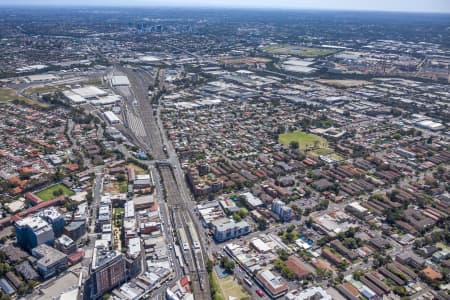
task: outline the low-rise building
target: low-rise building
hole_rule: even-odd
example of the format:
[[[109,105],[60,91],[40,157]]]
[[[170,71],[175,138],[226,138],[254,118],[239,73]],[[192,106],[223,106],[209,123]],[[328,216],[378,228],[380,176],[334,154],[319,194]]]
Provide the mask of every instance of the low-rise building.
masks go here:
[[[250,231],[250,227],[248,223],[244,221],[236,222],[226,218],[218,220],[212,224],[214,229],[213,234],[214,238],[217,242],[221,242],[248,234]]]
[[[43,279],[47,279],[58,274],[63,271],[67,268],[67,255],[45,244],[42,244],[32,250],[32,255],[38,259],[37,264],[37,269],[39,273]]]

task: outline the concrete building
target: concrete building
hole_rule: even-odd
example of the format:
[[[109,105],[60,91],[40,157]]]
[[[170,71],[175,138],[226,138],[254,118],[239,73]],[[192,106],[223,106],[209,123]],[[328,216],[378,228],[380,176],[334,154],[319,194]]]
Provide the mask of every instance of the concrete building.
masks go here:
[[[285,297],[288,300],[305,300],[314,299],[331,300],[334,298],[326,292],[322,287],[312,287],[301,291],[299,290],[294,290],[289,292]]]
[[[42,244],[32,250],[32,255],[38,259],[37,264],[37,269],[39,273],[43,279],[47,279],[63,271],[67,268],[67,255],[45,244]]]
[[[65,235],[62,235],[62,236],[55,240],[55,248],[67,255],[74,253],[77,249],[77,246],[75,242],[69,237]]]
[[[222,242],[231,239],[236,238],[249,233],[250,231],[250,227],[248,223],[244,221],[236,222],[229,219],[224,218],[222,219],[216,221],[218,222],[213,222],[213,226],[214,230],[213,234],[214,238],[217,242]]]
[[[55,237],[54,232],[52,226],[48,222],[37,216],[29,216],[21,220],[18,220],[15,224],[15,231],[18,243],[21,248],[28,251],[42,244],[46,244],[53,245]]]
[[[64,230],[64,234],[69,237],[73,240],[76,241],[80,239],[86,232],[86,222],[84,221],[75,221],[70,223],[66,226]]]
[[[62,235],[64,230],[64,218],[62,214],[54,207],[49,207],[39,212],[39,216],[46,221],[52,226],[55,236],[56,237],[58,237]]]
[[[264,289],[269,295],[272,298],[278,298],[287,293],[288,292],[288,288],[287,284],[282,281],[281,277],[276,276],[269,270],[265,270],[258,273],[255,278],[258,282]]]
[[[282,222],[287,222],[291,220],[292,218],[292,209],[285,204],[285,203],[279,200],[277,200],[273,202],[272,207],[272,211],[277,214]]]
[[[121,76],[117,75],[112,77],[111,82],[112,86],[129,86],[130,83],[127,76]]]
[[[96,247],[94,250],[91,272],[93,287],[93,298],[97,299],[107,292],[125,282],[126,278],[126,265],[124,257],[120,252],[114,250],[110,250],[106,247]]]
[[[116,124],[120,123],[120,119],[118,118],[116,114],[111,111],[107,111],[105,112],[104,113],[104,114],[106,118],[110,124]]]

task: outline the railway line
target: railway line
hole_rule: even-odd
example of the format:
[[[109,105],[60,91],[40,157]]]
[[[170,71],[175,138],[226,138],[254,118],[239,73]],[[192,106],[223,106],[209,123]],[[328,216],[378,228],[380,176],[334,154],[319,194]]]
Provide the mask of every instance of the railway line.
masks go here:
[[[189,275],[193,286],[194,299],[209,299],[210,297],[208,273],[206,272],[204,259],[196,231],[186,207],[185,202],[181,199],[179,190],[170,165],[159,165],[159,169],[166,193],[166,197],[171,217],[173,228],[177,235],[178,241],[185,263],[184,269],[185,275]]]
[[[139,145],[145,146],[143,148],[150,152],[158,168],[165,191],[164,195],[169,212],[168,220],[171,224],[171,228],[177,237],[181,255],[180,259],[185,263],[180,262],[180,267],[183,271],[185,275],[189,275],[192,283],[194,299],[199,300],[211,299],[209,281],[209,275],[206,269],[206,252],[198,236],[193,217],[189,210],[192,204],[187,190],[182,179],[182,175],[175,176],[175,170],[171,168],[173,164],[179,163],[176,154],[168,155],[166,143],[153,113],[152,106],[148,98],[148,87],[155,79],[147,71],[139,69],[131,69],[122,67],[118,67],[120,71],[126,74],[130,82],[130,88],[131,96],[127,99],[134,104],[126,107],[132,111],[126,113],[126,124],[132,132]],[[141,119],[138,125],[133,117]]]

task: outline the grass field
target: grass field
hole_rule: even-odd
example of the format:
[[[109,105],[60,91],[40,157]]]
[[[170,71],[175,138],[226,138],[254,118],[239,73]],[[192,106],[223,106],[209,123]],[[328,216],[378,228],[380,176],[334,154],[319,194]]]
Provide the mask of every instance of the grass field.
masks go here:
[[[294,141],[298,142],[300,150],[306,150],[314,148],[325,148],[329,145],[325,139],[313,134],[309,134],[304,132],[298,131],[294,131],[279,135],[279,142],[283,144],[288,145]]]
[[[51,200],[59,196],[55,196],[54,192],[60,190],[61,190],[63,195],[67,196],[71,196],[75,194],[75,193],[64,185],[62,184],[58,184],[51,186],[35,194],[37,196],[44,201],[46,201]]]
[[[39,93],[40,94],[58,92],[56,91],[61,91],[67,89],[63,86],[47,85],[46,86],[42,86],[34,87],[29,88],[23,91],[23,95],[28,96]]]
[[[333,49],[325,48],[305,47],[293,45],[282,44],[280,45],[272,45],[264,47],[263,51],[267,53],[281,55],[291,55],[306,58],[312,58],[320,56],[325,56],[337,53],[337,50]]]
[[[118,182],[119,188],[119,192],[122,193],[127,193],[128,191],[128,182],[126,181],[120,181]]]
[[[17,94],[15,90],[8,88],[0,88],[0,103],[3,102],[10,102],[16,100],[18,100],[26,104],[43,108],[48,108],[49,106],[50,105],[44,103],[38,102],[36,101]]]
[[[217,276],[216,272],[214,270],[213,272],[213,277],[215,281],[218,285],[222,295],[224,299],[229,299],[230,296],[240,299],[246,298],[249,296],[245,291],[237,282],[238,281],[234,281],[232,276],[228,276],[224,278],[220,279]]]
[[[327,156],[335,160],[340,161],[344,159],[343,157],[335,153],[332,149],[327,148],[323,148],[321,149],[316,149],[309,152],[311,154],[318,156]]]

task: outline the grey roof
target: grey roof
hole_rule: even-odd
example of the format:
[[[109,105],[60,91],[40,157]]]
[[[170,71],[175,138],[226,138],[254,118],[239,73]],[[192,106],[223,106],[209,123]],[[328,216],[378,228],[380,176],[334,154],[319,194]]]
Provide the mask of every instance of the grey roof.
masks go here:
[[[42,244],[32,249],[33,256],[37,257],[39,259],[38,263],[45,266],[51,266],[54,264],[67,257],[65,254],[45,244]]]

